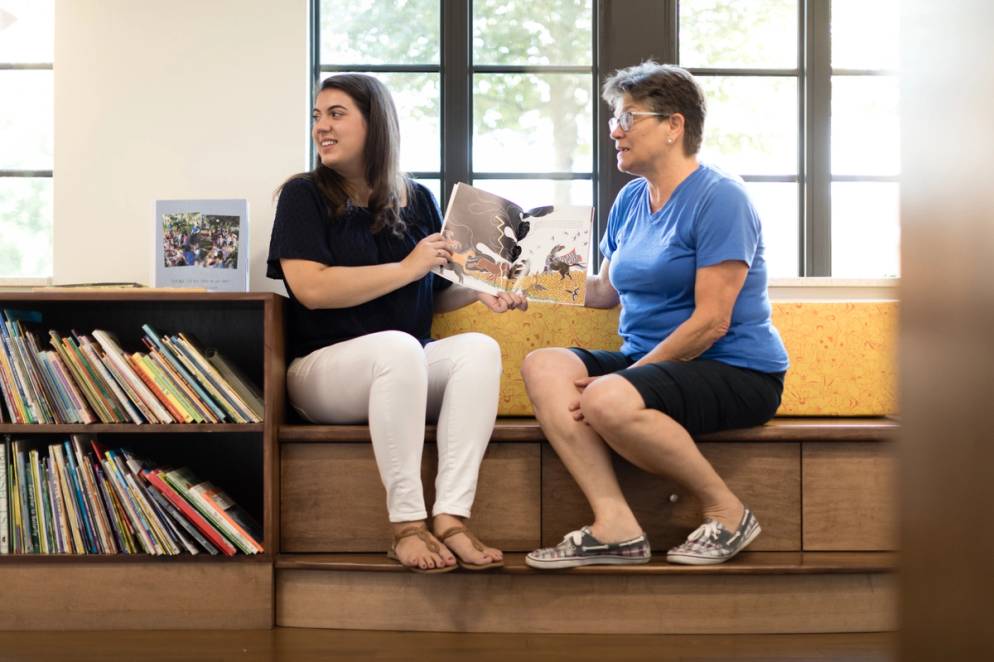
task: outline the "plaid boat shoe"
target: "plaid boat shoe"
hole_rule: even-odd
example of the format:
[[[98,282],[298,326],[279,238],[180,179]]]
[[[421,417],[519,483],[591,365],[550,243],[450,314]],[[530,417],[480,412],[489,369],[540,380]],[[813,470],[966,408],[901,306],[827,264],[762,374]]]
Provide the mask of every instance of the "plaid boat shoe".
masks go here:
[[[591,534],[589,527],[585,526],[579,530],[568,533],[559,544],[554,547],[538,549],[528,554],[525,560],[528,566],[539,569],[557,569],[596,564],[643,564],[649,562],[651,558],[650,545],[644,533],[630,540],[617,543],[602,543]]]
[[[753,541],[761,533],[761,528],[756,518],[749,509],[745,509],[741,522],[735,533],[731,533],[721,524],[715,520],[709,519],[691,534],[684,543],[669,550],[666,559],[669,563],[696,565],[720,564],[732,558]]]

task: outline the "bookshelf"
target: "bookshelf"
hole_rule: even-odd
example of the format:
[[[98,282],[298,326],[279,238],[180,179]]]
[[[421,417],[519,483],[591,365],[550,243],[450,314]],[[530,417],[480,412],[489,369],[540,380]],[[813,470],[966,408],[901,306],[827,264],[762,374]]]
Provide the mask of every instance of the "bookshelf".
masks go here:
[[[0,291],[0,308],[38,311],[43,318],[36,328],[89,333],[96,327],[113,332],[126,350],[141,351],[141,326],[146,323],[162,331],[191,333],[207,347],[216,347],[253,382],[263,388],[264,414],[262,423],[236,424],[157,424],[105,423],[64,425],[0,423],[0,435],[30,441],[66,438],[70,434],[94,435],[106,447],[124,446],[162,463],[190,466],[198,475],[218,485],[262,524],[264,553],[253,555],[220,556],[80,555],[0,555],[0,579],[5,607],[0,612],[0,629],[260,628],[272,626],[273,610],[272,566],[277,544],[278,508],[273,508],[279,477],[275,455],[277,422],[282,419],[284,376],[282,298],[270,293],[201,293],[163,292],[152,290]]]

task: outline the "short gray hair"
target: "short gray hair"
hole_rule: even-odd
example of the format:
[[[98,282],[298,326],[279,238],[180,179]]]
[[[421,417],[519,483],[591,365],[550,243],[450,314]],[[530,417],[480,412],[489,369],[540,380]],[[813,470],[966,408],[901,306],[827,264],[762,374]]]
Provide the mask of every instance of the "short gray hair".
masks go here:
[[[689,155],[696,154],[701,147],[706,110],[704,94],[696,80],[689,72],[678,66],[658,63],[652,60],[647,60],[637,65],[618,70],[605,81],[603,88],[602,98],[613,107],[626,93],[635,101],[645,103],[652,112],[682,114],[685,120],[683,144],[685,153]]]

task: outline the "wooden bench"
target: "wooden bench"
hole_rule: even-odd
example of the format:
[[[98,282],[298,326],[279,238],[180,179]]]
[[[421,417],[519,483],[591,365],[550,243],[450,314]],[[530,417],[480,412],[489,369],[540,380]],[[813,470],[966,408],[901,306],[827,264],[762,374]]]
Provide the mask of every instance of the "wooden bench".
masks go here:
[[[485,321],[506,354],[501,414],[482,466],[473,518],[473,529],[508,553],[505,569],[484,574],[456,573],[440,578],[415,575],[386,560],[383,553],[390,541],[385,501],[366,426],[281,425],[280,430],[280,551],[276,563],[277,624],[283,626],[451,631],[689,633],[878,631],[894,629],[895,504],[893,493],[895,419],[884,415],[893,402],[892,384],[872,393],[875,384],[892,377],[886,340],[891,309],[886,307],[885,324],[863,326],[866,341],[850,355],[876,373],[838,384],[827,371],[811,372],[818,362],[800,345],[790,319],[782,322],[792,359],[802,368],[788,378],[787,409],[811,414],[832,410],[845,416],[779,417],[764,426],[701,436],[699,446],[732,488],[755,511],[764,531],[747,552],[723,566],[669,566],[660,555],[645,567],[589,567],[553,573],[534,572],[522,562],[525,551],[558,542],[563,534],[590,521],[591,512],[575,483],[547,443],[522,397],[516,365],[531,346],[574,344],[605,346],[596,333],[609,337],[612,310],[564,313],[559,308]],[[619,458],[615,463],[624,490],[658,554],[681,540],[700,522],[700,507],[680,486],[642,472]],[[813,336],[824,369],[839,358],[850,338],[839,332],[837,312],[857,317],[866,310],[818,308],[824,318]],[[427,504],[433,502],[434,426],[427,426],[423,473]],[[442,336],[480,326],[470,312],[436,321],[436,334]],[[571,335],[560,324],[572,315]],[[829,397],[812,397],[820,386]],[[810,325],[810,310],[800,310]],[[562,612],[556,605],[577,606]]]

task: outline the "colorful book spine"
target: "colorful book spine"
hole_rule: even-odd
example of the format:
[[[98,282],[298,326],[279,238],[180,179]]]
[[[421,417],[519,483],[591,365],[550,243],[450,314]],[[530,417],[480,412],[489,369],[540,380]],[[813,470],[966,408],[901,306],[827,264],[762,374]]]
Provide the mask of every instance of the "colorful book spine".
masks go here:
[[[148,408],[140,397],[133,389],[130,383],[119,371],[116,365],[104,354],[100,359],[108,373],[112,376],[120,389],[124,392],[130,407],[134,409],[137,413],[131,419],[137,424],[141,424],[147,422],[151,423],[157,420],[153,412]]]
[[[9,491],[8,468],[8,455],[9,437],[5,437],[0,443],[0,554],[9,554],[11,551],[10,546],[9,531],[10,527],[9,520],[9,500],[7,495]]]
[[[184,423],[191,423],[194,419],[188,412],[181,407],[179,403],[167,388],[153,362],[146,356],[136,352],[128,357],[138,374],[142,377],[149,389],[153,391],[162,404],[168,409],[174,420]]]
[[[184,346],[199,365],[219,383],[225,386],[225,390],[235,401],[249,420],[253,422],[260,422],[263,414],[262,400],[251,393],[254,389],[247,380],[243,379],[225,359],[215,350],[200,350],[196,343],[189,337],[181,332],[178,336]],[[253,405],[247,404],[253,400]],[[247,394],[244,398],[241,393]]]
[[[12,340],[19,357],[20,363],[22,364],[26,382],[26,390],[30,395],[38,422],[45,423],[50,423],[55,421],[40,374],[38,372],[34,358],[16,320],[11,326],[14,332]]]
[[[5,324],[0,320],[0,336],[4,349],[2,354],[5,358],[10,375],[11,389],[14,400],[13,405],[17,414],[17,423],[36,423],[37,421],[27,398],[20,375],[20,371],[12,343],[7,333]]]
[[[93,517],[94,527],[101,553],[117,553],[117,548],[102,500],[97,486],[90,459],[87,454],[85,443],[79,435],[72,435],[71,440],[71,447],[75,455],[76,463],[80,473],[81,481],[89,510]]]
[[[85,335],[80,335],[77,340],[81,351],[101,381],[106,386],[113,397],[112,401],[120,407],[127,419],[136,424],[142,424],[144,420],[127,395],[121,388],[111,373],[106,368],[96,347],[89,341]]]
[[[50,344],[57,353],[79,391],[83,396],[92,410],[103,424],[115,422],[113,417],[107,409],[87,378],[85,371],[74,353],[70,351],[68,345],[56,331],[49,330]]]
[[[77,340],[78,336],[74,330],[71,335],[63,338],[69,354],[74,356],[82,368],[82,374],[110,416],[110,422],[125,422],[127,418],[110,389],[96,368],[82,350]]]
[[[94,329],[93,336],[103,349],[108,359],[116,365],[120,373],[129,383],[134,391],[158,420],[150,419],[150,422],[170,423],[174,420],[169,412],[145,383],[142,377],[138,375],[127,357],[111,334],[101,329]]]
[[[46,501],[44,495],[44,484],[41,479],[41,466],[40,455],[38,449],[33,449],[28,452],[29,469],[31,476],[31,483],[33,490],[32,499],[34,506],[34,523],[37,528],[38,536],[38,543],[37,552],[44,554],[51,554],[49,543],[49,532],[50,528],[46,511]]]
[[[100,460],[100,453],[94,448],[96,459],[94,470],[95,476],[108,514],[112,522],[114,533],[117,539],[119,548],[123,553],[136,554],[137,548],[135,543],[133,530],[127,517],[117,500],[116,495],[103,470],[103,465]]]
[[[146,335],[153,343],[180,383],[184,384],[193,392],[192,397],[197,400],[209,411],[208,420],[222,421],[225,419],[225,412],[215,403],[211,397],[198,383],[196,379],[192,376],[164,342],[156,331],[148,324],[144,324],[142,328]]]
[[[210,522],[203,517],[199,510],[169,483],[164,478],[165,470],[156,469],[148,471],[144,474],[151,484],[171,503],[219,550],[228,557],[236,554],[237,550]]]
[[[129,494],[126,483],[123,478],[118,472],[117,467],[111,458],[110,451],[105,451],[100,459],[105,474],[116,493],[118,501],[128,520],[142,551],[148,554],[154,555],[160,553],[155,544],[140,514],[135,510],[135,506]]]
[[[80,423],[93,423],[99,420],[89,405],[84,395],[79,389],[59,353],[53,350],[49,350],[45,352],[47,362],[52,368],[66,397],[70,401],[72,409],[75,413]]]
[[[216,418],[199,400],[193,392],[186,386],[157,349],[150,347],[148,357],[153,362],[170,391],[179,402],[191,415],[195,422],[199,423],[216,422]]]
[[[214,381],[199,368],[182,345],[173,338],[164,337],[163,341],[183,364],[189,372],[224,410],[228,418],[237,423],[245,423],[250,420],[241,413],[233,402]]]
[[[48,482],[48,487],[53,525],[53,534],[55,553],[66,553],[69,549],[64,507],[62,502],[55,459],[49,446],[49,452],[46,463],[46,467]]]
[[[69,469],[67,465],[61,444],[54,444],[50,447],[50,453],[55,459],[62,498],[67,514],[67,521],[70,531],[70,540],[71,544],[66,551],[77,554],[86,554],[86,548],[83,536],[83,524],[69,476]]]
[[[101,550],[93,518],[82,483],[80,471],[75,459],[73,451],[68,440],[63,442],[64,457],[67,469],[67,477],[81,520],[81,531],[85,547],[87,553],[99,553]]]
[[[230,518],[223,516],[219,510],[210,503],[203,488],[197,489],[198,485],[190,469],[182,468],[171,471],[164,475],[164,479],[168,482],[199,510],[198,511],[205,517],[234,544],[246,554],[254,554],[263,550],[249,538],[241,534]]]

